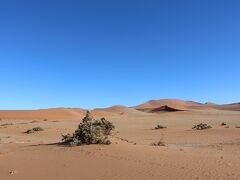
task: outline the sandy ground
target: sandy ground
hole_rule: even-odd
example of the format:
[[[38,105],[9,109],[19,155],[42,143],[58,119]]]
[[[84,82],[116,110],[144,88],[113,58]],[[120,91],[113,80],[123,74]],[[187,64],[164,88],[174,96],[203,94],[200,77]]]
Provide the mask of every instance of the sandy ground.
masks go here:
[[[27,119],[17,119],[17,115],[11,115],[15,118],[2,119],[0,122],[0,180],[7,180],[102,180],[161,180],[176,179],[183,180],[193,179],[240,180],[240,128],[235,128],[240,125],[240,111],[210,110],[196,110],[177,112],[166,112],[154,114],[150,113],[138,112],[137,110],[118,106],[110,110],[103,110],[99,109],[92,112],[97,116],[105,115],[107,119],[114,123],[116,128],[111,137],[113,143],[109,146],[105,145],[88,145],[76,147],[66,147],[60,146],[54,143],[60,142],[62,133],[72,133],[76,128],[84,114],[80,109],[69,110],[76,116],[72,115],[70,119],[60,118],[51,114],[52,118],[44,119],[44,114],[41,112],[38,118],[34,118],[34,114]],[[209,123],[214,128],[206,130],[191,130],[192,126],[199,123]],[[28,129],[37,126],[44,127],[44,131],[31,134],[22,133]],[[166,129],[152,130],[158,123],[167,127]],[[151,144],[161,140],[167,146],[152,146]],[[220,125],[222,122],[226,122],[229,128]],[[65,109],[63,113],[69,113]]]

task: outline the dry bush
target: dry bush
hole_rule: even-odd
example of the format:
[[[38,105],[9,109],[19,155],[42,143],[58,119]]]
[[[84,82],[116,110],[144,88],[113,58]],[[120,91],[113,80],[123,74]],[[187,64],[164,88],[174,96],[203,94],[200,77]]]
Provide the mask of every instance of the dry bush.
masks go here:
[[[161,140],[155,143],[152,143],[152,146],[165,146],[165,143]]]
[[[24,133],[28,134],[35,133],[33,132],[43,131],[44,129],[40,127],[33,127],[35,128],[29,129]]]
[[[166,126],[158,125],[153,129],[158,130],[156,129],[161,129],[168,128]]]
[[[192,129],[201,130],[213,128],[209,125],[204,123],[201,123],[197,125],[194,125]]]
[[[223,123],[222,121],[221,126],[226,126],[227,125],[224,121]]]
[[[111,142],[108,138],[108,135],[110,135],[111,131],[115,128],[113,124],[105,119],[106,118],[102,118],[99,120],[95,120],[91,115],[89,111],[88,110],[86,115],[82,120],[78,127],[72,135],[68,134],[62,136],[62,144],[68,145],[71,146],[76,146],[84,144],[111,144]]]

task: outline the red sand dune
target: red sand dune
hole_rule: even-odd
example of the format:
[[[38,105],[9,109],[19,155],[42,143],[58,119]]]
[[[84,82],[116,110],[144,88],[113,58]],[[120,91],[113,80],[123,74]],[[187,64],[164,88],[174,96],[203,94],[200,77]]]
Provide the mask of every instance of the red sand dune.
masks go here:
[[[240,104],[238,103],[232,104],[228,104],[220,105],[212,103],[208,103],[202,104],[197,102],[191,101],[187,101],[175,99],[163,99],[159,100],[151,100],[143,104],[134,107],[130,107],[118,105],[107,108],[98,108],[91,111],[94,116],[101,116],[124,115],[131,115],[136,116],[149,115],[145,112],[158,111],[164,111],[168,112],[169,111],[163,107],[167,107],[178,110],[186,110],[191,109],[208,110],[214,109],[221,110],[225,110],[240,111]],[[12,120],[16,119],[27,120],[42,120],[47,119],[56,120],[54,119],[63,120],[79,120],[86,112],[86,110],[78,108],[52,108],[50,109],[28,110],[0,110],[0,119],[7,119]]]
[[[230,110],[239,111],[240,109],[240,105],[239,103],[231,104],[225,104],[221,105],[212,103],[206,103],[204,104],[192,101],[188,101],[175,99],[162,99],[158,100],[150,100],[143,104],[132,107],[139,110],[151,109],[160,108],[166,106],[173,108],[180,109],[200,109],[204,110],[211,109],[226,110]]]
[[[139,111],[133,108],[132,108],[125,106],[119,105],[115,105],[117,106],[114,106],[106,108],[97,108],[91,111],[94,114],[92,115],[100,116],[117,115],[147,115],[146,113],[142,112]]]
[[[8,119],[12,120],[16,119],[25,120],[40,120],[49,119],[53,120],[58,119],[58,120],[67,119],[71,120],[72,119],[78,119],[84,115],[85,114],[85,110],[78,108],[52,108],[50,109],[29,110],[0,110],[0,119]]]
[[[191,106],[193,106],[202,105],[199,103],[191,101],[187,101],[175,99],[161,99],[159,100],[152,100],[146,102],[146,103],[139,105],[133,107],[136,109],[141,109],[152,108],[156,108],[167,105],[167,106],[177,108],[185,108]]]

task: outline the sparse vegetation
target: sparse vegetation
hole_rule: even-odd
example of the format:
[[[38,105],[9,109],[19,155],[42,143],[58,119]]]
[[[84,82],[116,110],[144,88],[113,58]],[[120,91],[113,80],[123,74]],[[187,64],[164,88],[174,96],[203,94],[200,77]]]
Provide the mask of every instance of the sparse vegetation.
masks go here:
[[[162,140],[161,140],[157,142],[152,144],[152,146],[165,146],[165,144],[166,143],[162,142]]]
[[[204,123],[201,123],[197,125],[194,125],[192,129],[201,130],[213,128],[209,125]]]
[[[161,129],[168,128],[166,126],[158,125],[153,129],[158,130],[156,129]]]
[[[88,110],[86,115],[82,120],[78,127],[72,135],[68,134],[62,136],[62,143],[66,145],[72,146],[76,146],[84,144],[104,144],[108,145],[112,142],[108,139],[108,135],[110,135],[111,131],[115,128],[113,124],[105,119],[106,118],[102,118],[99,120],[95,120],[91,115],[89,111]]]
[[[25,133],[29,134],[40,131],[43,131],[44,129],[40,127],[35,127],[31,129],[28,129]]]
[[[15,124],[12,123],[3,123],[5,124],[1,124],[0,126],[10,126]]]
[[[223,123],[222,121],[221,126],[226,126],[227,125],[224,121]]]

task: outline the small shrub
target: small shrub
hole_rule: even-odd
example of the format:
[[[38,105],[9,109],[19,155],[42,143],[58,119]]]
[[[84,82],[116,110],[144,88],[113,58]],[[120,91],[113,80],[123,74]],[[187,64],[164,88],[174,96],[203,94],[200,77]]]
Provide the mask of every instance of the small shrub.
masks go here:
[[[5,124],[1,124],[0,126],[10,126],[15,124],[12,123],[3,123]]]
[[[78,127],[72,135],[68,134],[66,135],[62,135],[62,143],[66,145],[73,146],[75,146],[85,144],[104,144],[108,145],[112,142],[108,139],[108,135],[110,135],[111,131],[115,128],[113,124],[105,119],[106,118],[102,118],[99,120],[95,120],[91,115],[89,111],[88,110],[86,115],[82,120]]]
[[[154,129],[158,130],[156,129],[163,129],[168,127],[166,127],[161,125],[157,125]]]
[[[161,141],[155,142],[157,143],[152,143],[152,146],[165,146],[165,143],[160,140]]]
[[[240,128],[240,126],[235,126],[235,128]]]
[[[194,125],[192,129],[201,130],[212,128],[210,125],[203,123],[201,123],[197,125]]]
[[[221,126],[226,126],[227,125],[224,121],[223,123],[222,121]]]
[[[28,129],[25,133],[29,134],[40,131],[43,131],[44,129],[40,127],[35,127],[31,129]]]

